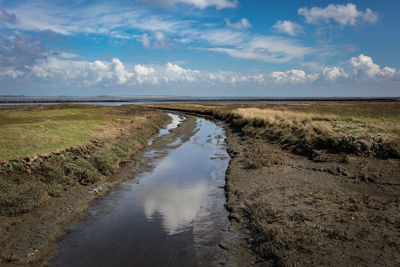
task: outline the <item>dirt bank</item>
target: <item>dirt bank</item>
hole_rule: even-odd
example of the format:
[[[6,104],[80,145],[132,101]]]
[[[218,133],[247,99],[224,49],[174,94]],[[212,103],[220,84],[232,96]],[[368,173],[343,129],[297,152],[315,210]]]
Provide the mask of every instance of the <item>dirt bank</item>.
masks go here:
[[[183,123],[178,129],[174,130],[170,133],[155,140],[151,147],[147,146],[147,141],[151,136],[148,131],[143,134],[142,146],[136,148],[135,153],[130,153],[129,166],[129,172],[123,170],[129,159],[119,160],[117,165],[109,175],[102,175],[99,179],[92,183],[84,184],[77,182],[60,195],[52,198],[30,211],[16,216],[0,216],[0,263],[42,265],[43,261],[51,256],[56,250],[55,240],[67,226],[82,218],[91,201],[107,192],[110,188],[124,181],[135,177],[135,171],[143,164],[145,159],[142,155],[145,152],[156,147],[160,147],[172,141],[175,135],[180,135],[184,132],[190,132],[194,127],[196,121],[192,118]],[[87,155],[81,151],[86,151],[83,147],[72,149],[80,151],[82,157]],[[57,156],[62,156],[66,153],[70,153],[70,148],[64,152],[56,152]],[[43,160],[52,158],[53,154],[38,158]],[[158,125],[164,125],[167,121]]]
[[[395,159],[387,160],[343,154],[328,154],[322,151],[310,159],[303,156],[295,155],[277,145],[260,140],[230,133],[227,139],[230,154],[232,158],[226,176],[227,207],[232,221],[232,230],[241,232],[246,238],[247,244],[258,256],[258,264],[291,266],[350,265],[371,265],[398,266],[400,262],[400,161]]]

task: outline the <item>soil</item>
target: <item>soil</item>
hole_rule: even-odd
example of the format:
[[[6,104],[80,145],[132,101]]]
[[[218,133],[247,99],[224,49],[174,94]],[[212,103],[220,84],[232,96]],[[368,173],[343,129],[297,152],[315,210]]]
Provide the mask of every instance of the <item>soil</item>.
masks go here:
[[[228,130],[227,141],[231,160],[226,177],[227,208],[232,222],[232,231],[238,231],[245,237],[248,247],[257,255],[256,266],[272,266],[281,265],[287,266],[356,265],[373,265],[400,266],[400,160],[396,159],[381,160],[373,157],[362,157],[345,154],[330,154],[323,151],[315,151],[310,158],[297,155],[283,149],[277,144],[272,144],[260,139],[249,138]]]
[[[54,199],[45,205],[30,212],[19,216],[0,216],[0,264],[27,264],[35,266],[40,266],[57,251],[56,241],[66,227],[83,218],[85,212],[90,205],[91,201],[105,194],[114,186],[128,179],[135,178],[136,171],[144,164],[147,158],[142,156],[144,153],[156,148],[162,147],[171,142],[177,137],[183,134],[192,132],[195,126],[195,117],[190,117],[176,129],[171,130],[169,134],[159,137],[149,146],[143,151],[135,156],[129,164],[128,169],[126,165],[121,167],[121,171],[116,175],[110,177],[105,181],[92,185],[82,186],[78,186],[72,189],[66,194],[59,198]]]

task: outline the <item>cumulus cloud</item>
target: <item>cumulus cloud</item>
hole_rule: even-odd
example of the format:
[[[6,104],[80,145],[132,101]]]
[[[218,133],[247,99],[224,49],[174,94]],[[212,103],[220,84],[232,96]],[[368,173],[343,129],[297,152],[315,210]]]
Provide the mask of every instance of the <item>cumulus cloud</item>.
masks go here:
[[[278,71],[270,73],[269,78],[276,84],[293,84],[310,83],[315,81],[319,78],[319,74],[307,74],[302,70],[295,69],[284,72]]]
[[[134,68],[136,75],[136,79],[139,84],[148,83],[153,84],[157,84],[159,80],[158,79],[157,77],[150,75],[154,73],[155,73],[155,69],[152,67],[148,67],[138,64],[134,66]]]
[[[297,23],[285,20],[279,20],[274,24],[272,28],[277,32],[280,33],[285,33],[292,36],[297,36],[304,33],[303,27]]]
[[[127,71],[124,64],[117,58],[113,58],[112,61],[112,62],[114,65],[114,72],[118,80],[118,84],[123,84],[127,82],[134,74],[135,73]]]
[[[355,25],[362,22],[373,23],[377,22],[378,16],[375,12],[368,8],[364,11],[358,10],[355,4],[349,3],[346,5],[336,4],[331,4],[324,8],[318,7],[314,7],[310,8],[304,7],[298,9],[298,14],[304,17],[306,22],[312,24],[318,24],[322,22],[327,23],[332,20],[338,23],[343,26],[348,25]]]
[[[361,54],[357,57],[352,57],[349,61],[349,62],[352,67],[352,72],[359,77],[372,79],[370,78],[391,78],[395,76],[397,71],[393,68],[387,67],[382,68],[378,65],[374,63],[371,57]]]
[[[400,79],[400,71],[390,67],[381,67],[373,62],[371,57],[361,54],[355,57],[351,57],[343,66],[335,66],[325,67],[322,73],[324,78],[329,81],[334,82],[338,80],[348,80],[355,81],[353,80],[364,81],[376,81]]]
[[[344,71],[344,69],[338,66],[335,66],[331,67],[325,67],[323,70],[323,76],[329,81],[335,81],[340,78],[348,78],[348,74]]]
[[[243,18],[239,21],[234,23],[229,20],[230,19],[225,19],[226,25],[230,27],[232,27],[239,30],[242,29],[250,28],[252,26],[249,21],[245,18]]]
[[[400,81],[400,71],[390,67],[381,67],[373,62],[372,58],[362,54],[351,58],[339,66],[327,66],[319,71],[309,73],[301,69],[295,69],[284,71],[274,71],[270,73],[262,73],[248,74],[226,71],[207,72],[183,67],[175,63],[169,62],[163,65],[157,65],[127,64],[115,57],[110,60],[85,61],[60,53],[50,53],[27,63],[24,67],[18,68],[8,65],[0,65],[0,80],[18,80],[24,79],[32,83],[36,82],[40,83],[47,82],[56,84],[61,82],[65,85],[77,87],[108,87],[117,86],[132,87],[144,85],[160,86],[176,84],[185,85],[192,85],[197,87],[224,86],[228,85],[267,86],[271,85],[276,86],[309,84],[327,81],[333,83],[339,81],[353,82],[362,81],[372,81],[376,82],[387,81]]]

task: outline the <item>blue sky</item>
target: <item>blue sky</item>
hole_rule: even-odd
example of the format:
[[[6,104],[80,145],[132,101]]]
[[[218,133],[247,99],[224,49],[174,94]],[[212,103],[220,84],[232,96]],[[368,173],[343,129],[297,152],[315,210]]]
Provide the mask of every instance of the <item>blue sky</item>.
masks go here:
[[[321,0],[308,1],[222,0],[126,0],[104,1],[73,0],[67,1],[26,0],[0,1],[0,94],[50,95],[161,95],[218,96],[400,96],[400,32],[397,28],[400,24],[400,0],[329,1]]]

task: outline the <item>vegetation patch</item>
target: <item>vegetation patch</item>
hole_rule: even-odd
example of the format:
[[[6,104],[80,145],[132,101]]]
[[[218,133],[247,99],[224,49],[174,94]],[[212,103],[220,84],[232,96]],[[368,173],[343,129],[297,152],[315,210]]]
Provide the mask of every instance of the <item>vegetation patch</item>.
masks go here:
[[[18,114],[1,114],[3,119],[0,123],[14,125],[14,133],[7,133],[1,141],[0,146],[7,148],[2,153],[3,160],[0,164],[0,215],[17,215],[28,212],[42,205],[51,198],[60,197],[66,192],[76,187],[90,185],[105,180],[119,169],[121,164],[132,158],[134,154],[143,149],[147,145],[147,141],[170,118],[162,112],[139,107],[106,107],[90,106],[59,105],[55,106],[38,107],[27,106],[28,111],[18,111]],[[38,142],[28,145],[27,149],[12,151],[6,139],[17,140],[18,138],[10,136],[24,129],[34,129],[39,125],[48,125],[53,122],[54,132],[49,132],[46,137],[41,138],[39,133],[30,138]],[[56,140],[60,137],[70,138],[66,141],[47,144],[48,138]],[[26,138],[25,133],[20,133],[19,141],[24,143]],[[3,118],[17,118],[18,123],[9,119]]]
[[[311,155],[314,149],[325,149],[333,153],[345,152],[360,155],[370,155],[382,158],[400,158],[400,103],[357,103],[353,104],[269,104],[214,105],[166,105],[162,107],[176,110],[194,112],[212,116],[225,121],[249,137],[264,138],[273,142],[277,142],[298,153]]]

